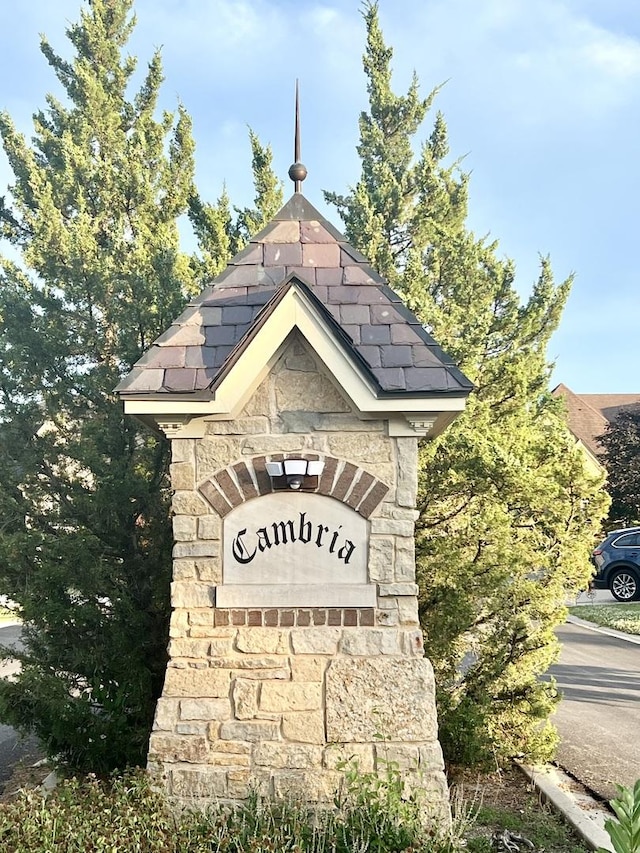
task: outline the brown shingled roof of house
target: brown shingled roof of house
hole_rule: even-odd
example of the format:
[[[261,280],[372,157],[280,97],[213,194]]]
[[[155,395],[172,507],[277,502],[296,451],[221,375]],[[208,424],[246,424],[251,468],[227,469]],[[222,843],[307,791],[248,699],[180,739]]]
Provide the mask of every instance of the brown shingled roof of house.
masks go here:
[[[569,429],[596,457],[602,452],[602,448],[597,439],[605,432],[608,424],[624,409],[640,407],[640,394],[577,394],[562,383],[552,390],[552,395],[565,399]]]
[[[380,396],[404,394],[414,396],[445,395],[466,396],[473,386],[361,254],[300,194],[296,192],[272,220],[187,307],[168,330],[156,340],[116,389],[123,397],[190,394],[206,400],[229,366],[241,354],[253,328],[268,315],[283,285],[294,281],[308,293],[351,357],[370,377]]]

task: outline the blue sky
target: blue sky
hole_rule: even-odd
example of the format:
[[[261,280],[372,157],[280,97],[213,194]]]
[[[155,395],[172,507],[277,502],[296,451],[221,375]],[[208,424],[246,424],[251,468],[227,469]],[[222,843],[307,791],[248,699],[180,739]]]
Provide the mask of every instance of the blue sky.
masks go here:
[[[499,252],[517,262],[519,291],[526,296],[537,274],[539,255],[550,254],[557,281],[574,272],[577,276],[561,325],[550,345],[549,358],[557,363],[552,383],[563,382],[579,393],[640,392],[640,323],[637,248],[640,244],[640,3],[633,0],[409,0],[380,0],[380,15],[386,40],[394,49],[394,87],[404,92],[415,68],[424,93],[447,80],[436,102],[448,122],[452,157],[464,156],[464,169],[471,172],[469,224],[475,232],[500,240]],[[162,105],[172,110],[180,100],[193,117],[199,190],[209,201],[218,197],[224,181],[235,204],[251,203],[249,124],[273,148],[276,171],[285,178],[292,159],[294,78],[300,77],[302,100],[302,158],[309,170],[303,193],[340,227],[338,213],[323,206],[322,189],[344,191],[358,179],[357,116],[366,105],[366,84],[361,65],[365,29],[355,0],[136,0],[137,26],[129,48],[143,66],[155,48],[162,47],[165,76]],[[71,55],[64,28],[79,17],[80,0],[25,0],[17,4],[0,3],[0,104],[27,135],[31,132],[31,115],[58,84],[39,49],[39,33],[45,33],[58,53]],[[5,159],[0,154],[0,196],[11,179]],[[421,139],[431,132],[427,119]]]

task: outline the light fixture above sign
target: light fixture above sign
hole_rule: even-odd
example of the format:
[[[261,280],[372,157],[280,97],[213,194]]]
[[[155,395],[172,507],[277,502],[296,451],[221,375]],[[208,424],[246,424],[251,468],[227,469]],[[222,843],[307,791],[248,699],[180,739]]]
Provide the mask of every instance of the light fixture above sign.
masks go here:
[[[313,490],[318,487],[318,479],[324,468],[324,460],[308,460],[300,458],[289,458],[282,461],[266,462],[266,470],[272,481],[274,489]]]

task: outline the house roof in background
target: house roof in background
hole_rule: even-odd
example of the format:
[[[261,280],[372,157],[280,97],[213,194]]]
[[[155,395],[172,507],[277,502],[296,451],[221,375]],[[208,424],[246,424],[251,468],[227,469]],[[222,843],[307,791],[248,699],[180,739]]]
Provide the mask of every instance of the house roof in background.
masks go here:
[[[569,429],[596,457],[601,453],[602,449],[597,439],[604,433],[609,423],[624,409],[634,408],[640,405],[640,393],[634,394],[577,394],[562,383],[552,390],[552,395],[565,399]]]
[[[263,230],[259,232],[199,296],[192,300],[177,320],[155,342],[116,389],[123,398],[147,399],[164,397],[210,399],[229,365],[241,356],[255,328],[267,319],[281,285],[295,280],[306,289],[349,356],[370,379],[379,396],[467,396],[473,386],[364,257],[300,194],[296,192]]]

